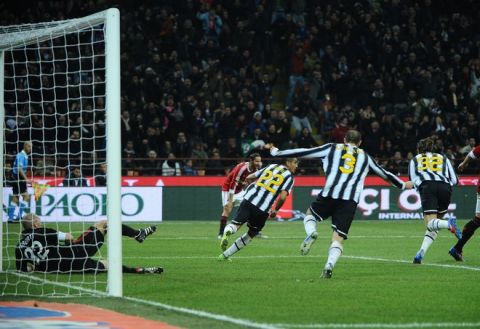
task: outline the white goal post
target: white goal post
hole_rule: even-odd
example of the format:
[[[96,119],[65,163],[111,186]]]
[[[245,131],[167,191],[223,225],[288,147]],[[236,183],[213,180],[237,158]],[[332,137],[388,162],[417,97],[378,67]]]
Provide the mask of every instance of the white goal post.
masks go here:
[[[66,40],[68,35],[77,33],[79,41],[78,50],[81,46],[80,34],[84,31],[96,26],[98,30],[103,30],[104,54],[104,69],[104,78],[105,122],[105,136],[106,142],[104,146],[108,168],[107,175],[107,202],[108,236],[108,266],[107,289],[108,295],[118,297],[123,295],[122,281],[121,196],[121,165],[120,92],[120,13],[118,9],[113,8],[86,17],[61,21],[0,27],[0,121],[2,125],[0,137],[0,151],[1,163],[4,168],[6,163],[5,155],[7,144],[6,132],[7,126],[5,92],[5,66],[7,61],[6,54],[14,49],[26,49],[31,46],[40,58],[45,42],[51,41],[53,55],[55,51],[55,41],[62,38]],[[5,269],[6,251],[3,228],[7,227],[3,210],[0,228],[0,272],[11,272],[14,276],[15,270],[10,266]],[[0,175],[0,195],[4,195],[5,168]],[[80,80],[76,82],[81,90],[83,82],[81,63],[80,68],[75,73]],[[38,275],[19,273],[19,277],[24,278],[32,275],[32,282],[39,279]],[[29,97],[25,102],[27,107],[36,102]],[[40,72],[35,72],[41,81],[42,77],[41,64],[34,64],[40,67]],[[26,59],[24,64],[28,75],[29,60],[26,54]],[[48,58],[55,71],[55,54],[52,58]],[[35,128],[30,125],[30,130],[25,132],[31,137]],[[38,92],[34,87],[29,86],[27,91]],[[55,85],[51,88],[54,95],[57,91]],[[95,76],[95,66],[89,74]],[[61,59],[66,62],[67,70],[69,64],[68,59]],[[15,93],[15,99],[24,102]],[[82,114],[78,128],[81,129]],[[95,88],[95,81],[91,81],[91,85]],[[70,285],[62,281],[60,285]],[[0,295],[4,294],[0,286]],[[95,143],[95,136],[90,139]],[[95,35],[91,37],[95,43]],[[81,139],[78,144],[83,145]],[[21,72],[19,76],[25,74]],[[51,156],[56,157],[56,153]],[[82,100],[77,101],[81,104]],[[80,90],[80,99],[82,94]]]

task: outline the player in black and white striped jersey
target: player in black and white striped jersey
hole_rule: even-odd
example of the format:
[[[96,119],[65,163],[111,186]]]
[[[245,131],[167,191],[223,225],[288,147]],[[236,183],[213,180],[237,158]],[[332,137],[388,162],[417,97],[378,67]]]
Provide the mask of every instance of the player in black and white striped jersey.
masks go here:
[[[287,158],[283,164],[272,164],[246,177],[249,182],[257,178],[255,183],[250,185],[247,189],[243,200],[232,222],[226,226],[220,244],[220,248],[225,251],[219,256],[219,260],[229,260],[230,257],[244,247],[261,231],[269,217],[275,217],[278,211],[282,206],[293,187],[294,183],[294,179],[293,175],[298,167],[298,160],[295,158]],[[239,238],[227,249],[228,241],[229,237],[236,232],[246,222],[250,230]],[[275,201],[275,205],[272,209],[272,207]]]
[[[304,224],[307,236],[301,246],[301,255],[307,255],[318,236],[317,229],[317,222],[331,217],[333,233],[327,261],[322,274],[323,278],[331,278],[333,268],[343,252],[343,242],[348,236],[348,232],[351,225],[364,184],[365,178],[370,170],[400,189],[412,188],[413,184],[409,182],[404,182],[396,176],[383,168],[363,150],[359,147],[361,143],[361,134],[355,130],[349,130],[346,134],[343,145],[331,143],[308,149],[295,149],[280,151],[274,147],[270,147],[272,156],[290,156],[321,159],[326,177],[326,182],[323,189],[307,211],[307,215],[304,219]]]
[[[426,229],[425,235],[420,249],[415,256],[413,262],[415,264],[421,264],[426,252],[436,238],[440,229],[449,229],[459,240],[461,237],[461,232],[456,223],[456,219],[452,217],[447,220],[440,220],[447,212],[451,197],[452,190],[452,186],[457,184],[458,180],[453,167],[450,161],[444,154],[436,153],[433,138],[426,138],[419,141],[417,145],[418,153],[415,157],[410,160],[409,167],[409,176],[411,180],[420,194]]]

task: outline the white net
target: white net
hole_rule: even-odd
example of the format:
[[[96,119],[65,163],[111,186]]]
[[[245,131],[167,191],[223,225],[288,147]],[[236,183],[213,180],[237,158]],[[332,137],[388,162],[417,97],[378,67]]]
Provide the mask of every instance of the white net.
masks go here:
[[[3,228],[2,263],[3,271],[0,275],[0,295],[24,295],[67,296],[91,294],[96,291],[106,291],[107,274],[91,274],[103,268],[98,261],[102,256],[102,237],[97,230],[90,230],[93,224],[106,218],[106,189],[98,186],[106,183],[104,165],[106,156],[105,99],[106,94],[105,63],[105,27],[104,14],[100,13],[85,18],[56,22],[0,27],[0,50],[3,54],[4,153],[3,174]],[[29,213],[33,214],[25,224],[18,220]],[[36,216],[41,219],[41,224],[36,223]],[[35,229],[29,230],[32,221]],[[25,182],[22,170],[28,178]]]

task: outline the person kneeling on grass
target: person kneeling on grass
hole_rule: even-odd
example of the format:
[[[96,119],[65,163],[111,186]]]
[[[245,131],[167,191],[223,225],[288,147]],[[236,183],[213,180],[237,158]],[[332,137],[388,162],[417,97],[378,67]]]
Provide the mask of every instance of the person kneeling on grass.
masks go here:
[[[15,248],[17,271],[28,272],[78,273],[102,273],[108,271],[108,264],[106,260],[95,260],[91,258],[97,253],[103,244],[107,230],[107,221],[103,220],[93,225],[75,240],[71,234],[58,231],[43,226],[40,218],[34,214],[28,213],[21,220],[24,229],[21,234],[19,242]],[[150,226],[138,230],[126,225],[122,225],[122,235],[133,238],[141,243],[150,235],[156,231],[156,226]],[[151,273],[163,273],[163,267],[131,267],[123,266],[123,272],[140,274]],[[66,244],[60,244],[62,240]]]

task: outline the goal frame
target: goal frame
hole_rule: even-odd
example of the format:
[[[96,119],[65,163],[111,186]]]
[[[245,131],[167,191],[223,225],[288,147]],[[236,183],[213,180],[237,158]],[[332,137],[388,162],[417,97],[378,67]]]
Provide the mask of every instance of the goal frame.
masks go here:
[[[93,25],[105,24],[105,77],[106,93],[105,97],[106,125],[106,159],[108,168],[107,175],[107,188],[108,250],[108,265],[107,292],[109,296],[123,297],[122,249],[121,222],[122,218],[121,201],[121,146],[118,142],[121,138],[120,96],[121,98],[120,76],[120,11],[116,8],[111,8],[86,17],[56,22],[46,23],[44,29],[28,30],[28,24],[23,25],[27,28],[3,35],[0,41],[0,120],[1,124],[0,143],[0,162],[3,167],[4,161],[5,112],[4,103],[4,80],[5,50],[34,43],[38,43],[58,37],[70,32],[74,32]],[[0,230],[0,271],[3,271],[3,213],[2,211]],[[3,169],[0,178],[0,193],[3,199],[3,188],[4,174]]]

